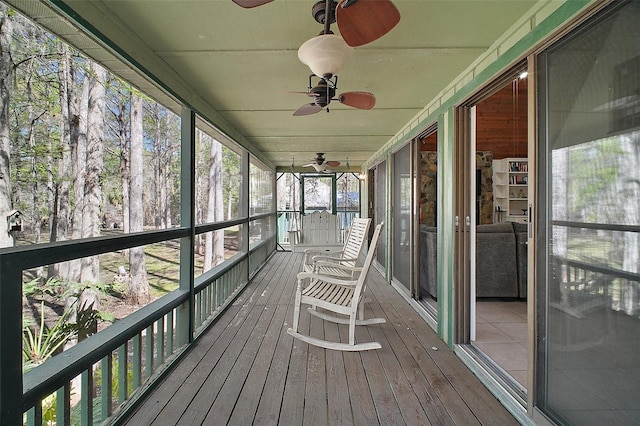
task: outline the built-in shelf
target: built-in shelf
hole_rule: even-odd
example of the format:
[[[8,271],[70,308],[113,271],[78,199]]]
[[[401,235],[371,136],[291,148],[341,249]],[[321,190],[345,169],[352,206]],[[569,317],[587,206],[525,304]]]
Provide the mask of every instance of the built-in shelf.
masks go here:
[[[493,186],[494,208],[494,222],[501,222],[508,221],[525,223],[527,220],[528,198],[528,160],[525,158],[506,158],[493,161]]]

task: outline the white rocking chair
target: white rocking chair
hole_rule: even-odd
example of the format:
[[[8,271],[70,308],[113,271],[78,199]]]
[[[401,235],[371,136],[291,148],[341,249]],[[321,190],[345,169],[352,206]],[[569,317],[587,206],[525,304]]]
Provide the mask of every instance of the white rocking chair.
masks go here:
[[[331,275],[345,278],[349,277],[353,277],[353,271],[342,267],[355,267],[363,247],[371,221],[371,218],[354,218],[343,247],[341,250],[329,250],[309,249],[305,250],[304,261],[304,270],[307,272],[315,272],[324,275]]]
[[[312,272],[301,272],[297,274],[298,282],[294,310],[293,326],[287,330],[287,333],[302,341],[322,348],[345,351],[356,351],[378,349],[382,347],[379,342],[355,343],[355,326],[385,323],[385,318],[364,319],[364,296],[366,288],[365,281],[370,268],[383,224],[377,224],[363,267],[336,266],[351,271],[359,272],[357,279],[353,280],[342,279],[334,276],[324,275]],[[301,334],[298,331],[300,308],[302,303],[310,305],[308,311],[313,315],[328,321],[349,325],[349,343],[333,342]],[[328,314],[318,311],[317,308],[348,316],[348,318]],[[305,280],[309,281],[307,287],[302,286]]]

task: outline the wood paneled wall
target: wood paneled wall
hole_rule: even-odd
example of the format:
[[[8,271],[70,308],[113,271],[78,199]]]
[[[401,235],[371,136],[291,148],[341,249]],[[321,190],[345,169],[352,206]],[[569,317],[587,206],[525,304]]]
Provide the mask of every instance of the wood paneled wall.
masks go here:
[[[492,151],[494,160],[510,157],[528,157],[527,136],[527,79],[524,80],[516,80],[506,86],[486,99],[477,104],[476,110],[477,126],[476,138],[477,142],[476,151]],[[437,151],[437,134],[433,133],[422,140],[421,151]]]
[[[527,157],[528,153],[527,144],[527,80],[516,80],[478,104],[476,109],[477,127],[476,137],[477,142],[476,151],[492,151],[495,159],[500,159],[510,157]]]

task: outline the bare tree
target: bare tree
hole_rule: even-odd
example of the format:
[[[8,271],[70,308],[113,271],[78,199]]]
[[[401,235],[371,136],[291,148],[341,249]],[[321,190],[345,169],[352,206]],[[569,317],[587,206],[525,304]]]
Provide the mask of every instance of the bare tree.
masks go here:
[[[105,99],[106,91],[105,87],[106,73],[102,67],[94,62],[91,62],[89,83],[87,121],[86,160],[86,167],[84,173],[84,191],[82,213],[82,238],[88,238],[100,236],[100,226],[101,222],[100,209],[102,198],[102,185],[100,181],[103,169],[104,141]],[[99,281],[99,260],[96,255],[82,259],[81,282],[90,282],[94,283]]]
[[[72,166],[73,207],[71,211],[72,229],[71,233],[73,239],[78,239],[82,238],[82,224],[83,216],[85,177],[87,153],[86,154],[87,142],[87,128],[89,85],[89,79],[86,75],[83,80],[81,95],[77,98],[75,90],[72,90],[69,106],[70,118],[70,143]],[[76,259],[69,262],[69,270],[67,279],[74,282],[80,282],[81,278],[82,259]],[[71,82],[70,87],[74,87],[74,82]]]
[[[122,217],[122,227],[125,234],[130,232],[129,221],[129,190],[130,170],[129,157],[130,153],[129,138],[129,131],[130,127],[129,118],[129,107],[131,96],[131,88],[129,84],[111,75],[112,80],[110,85],[112,98],[110,111],[112,115],[110,122],[111,126],[111,132],[115,136],[116,140],[115,154],[119,161],[120,197],[119,203],[121,207]],[[128,250],[123,250],[123,255],[128,257]]]
[[[57,163],[57,169],[54,186],[52,184],[52,212],[50,216],[50,242],[67,240],[71,218],[71,200],[72,165],[71,140],[72,134],[77,135],[78,131],[76,130],[79,125],[79,116],[75,114],[77,107],[77,92],[75,84],[76,67],[72,60],[69,47],[63,43],[59,43],[61,57],[58,72],[58,82],[60,89],[60,137],[61,155]],[[49,266],[49,277],[59,276],[70,279],[70,266],[69,261]]]
[[[208,189],[207,216],[207,222],[222,221],[224,212],[223,207],[222,168],[222,145],[213,139],[211,143]],[[206,234],[205,243],[204,269],[205,271],[220,263],[224,260],[224,230],[218,230]]]
[[[10,89],[13,65],[12,64],[10,46],[13,30],[11,21],[6,11],[6,6],[0,4],[0,123],[0,247],[14,246],[14,239],[12,233],[9,232],[7,222],[5,218],[12,208],[10,176],[10,138],[9,115]]]
[[[138,232],[143,230],[143,222],[144,218],[143,207],[143,121],[142,99],[139,94],[133,92],[131,99],[131,129],[130,134],[131,138],[130,145],[131,149],[130,160],[130,212],[129,216],[131,232]],[[128,295],[133,303],[144,304],[150,300],[150,291],[146,273],[144,247],[135,247],[130,249],[129,253],[131,280],[129,286]]]
[[[178,148],[179,135],[175,132],[177,128],[176,116],[165,107],[155,102],[145,102],[145,131],[148,139],[152,144],[149,161],[153,174],[147,172],[147,176],[152,177],[152,182],[147,182],[148,187],[156,195],[147,201],[151,208],[146,209],[148,222],[153,223],[156,228],[170,228],[172,224],[172,198],[174,194],[174,187],[176,175],[172,169]]]

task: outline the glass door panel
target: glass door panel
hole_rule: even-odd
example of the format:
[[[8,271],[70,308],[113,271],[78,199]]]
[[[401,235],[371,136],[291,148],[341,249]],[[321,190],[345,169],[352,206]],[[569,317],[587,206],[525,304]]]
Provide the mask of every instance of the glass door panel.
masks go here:
[[[394,154],[393,162],[393,187],[391,193],[393,197],[393,201],[392,260],[392,275],[394,279],[409,289],[411,284],[411,223],[412,217],[411,213],[412,193],[412,177],[410,173],[411,168],[411,145],[409,144],[404,147]]]
[[[528,87],[527,64],[523,63],[516,66],[497,81],[491,93],[479,100],[471,109],[471,145],[469,174],[470,236],[471,251],[470,256],[470,340],[474,347],[501,369],[500,374],[506,373],[505,381],[513,393],[523,399],[528,385],[528,350],[527,281],[528,258],[527,209],[530,202],[528,195]]]
[[[419,138],[419,168],[417,172],[420,180],[417,184],[419,191],[418,197],[419,203],[419,225],[418,229],[419,237],[418,278],[419,284],[419,298],[436,319],[437,309],[438,286],[437,275],[437,239],[438,233],[437,224],[438,214],[437,191],[438,158],[437,153],[437,131],[435,127],[424,136]]]
[[[537,276],[546,281],[546,287],[537,293],[542,310],[539,317],[537,399],[541,409],[556,422],[564,424],[597,425],[606,424],[636,424],[640,416],[640,98],[640,2],[616,2],[610,7],[538,57],[540,134],[539,173],[543,178],[539,198],[547,200],[546,209],[540,209],[538,219],[539,257],[544,260],[538,264]]]

